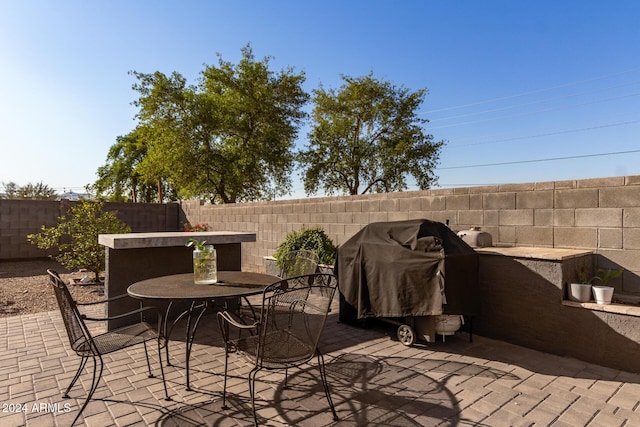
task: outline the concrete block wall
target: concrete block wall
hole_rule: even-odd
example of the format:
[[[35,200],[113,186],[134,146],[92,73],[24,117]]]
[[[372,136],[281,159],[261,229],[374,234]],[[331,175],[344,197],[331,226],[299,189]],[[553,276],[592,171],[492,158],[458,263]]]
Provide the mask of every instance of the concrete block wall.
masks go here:
[[[248,231],[257,233],[257,242],[243,245],[243,268],[259,271],[264,270],[263,257],[271,255],[287,233],[305,226],[322,226],[337,244],[343,243],[364,226],[373,222],[423,218],[449,223],[454,230],[463,230],[477,225],[492,234],[494,243],[500,245],[590,249],[598,255],[596,262],[599,267],[626,269],[623,278],[614,284],[618,293],[640,294],[640,176],[617,177],[446,189],[352,196],[313,198],[210,206],[198,201],[187,201],[165,205],[109,203],[106,209],[118,211],[118,216],[127,222],[135,232],[177,231],[187,219],[193,224],[208,223],[213,230]],[[0,200],[0,260],[43,257],[47,254],[26,241],[26,234],[38,232],[42,225],[52,226],[73,202]]]
[[[372,222],[425,218],[449,224],[453,230],[462,230],[477,226],[492,234],[494,243],[498,245],[590,249],[598,255],[596,262],[600,268],[625,268],[624,278],[615,283],[617,292],[640,295],[640,176],[617,177],[432,190],[352,196],[311,198],[226,205],[206,205],[199,201],[182,201],[183,216],[192,223],[208,223],[213,230],[248,231],[257,233],[257,242],[243,245],[243,268],[259,271],[264,268],[263,257],[271,255],[287,233],[302,227],[322,226],[337,244],[343,243],[364,226]]]
[[[0,200],[0,259],[17,259],[43,257],[48,254],[27,241],[26,236],[40,231],[42,226],[50,227],[57,225],[57,219],[61,214],[61,203],[48,201]]]
[[[104,210],[116,212],[116,215],[129,225],[134,232],[178,231],[180,220],[180,207],[178,203],[158,204],[152,203],[148,204],[138,203],[106,203]]]
[[[77,203],[66,200],[56,201],[14,200],[0,199],[0,260],[39,258],[47,256],[53,252],[39,249],[34,245],[27,241],[26,235],[40,232],[43,225],[47,227],[56,226],[58,218],[66,213],[70,207]],[[160,205],[156,204],[105,203],[105,211],[117,211],[117,216],[129,225],[134,232],[173,231],[177,231],[179,224],[179,205],[175,203]]]

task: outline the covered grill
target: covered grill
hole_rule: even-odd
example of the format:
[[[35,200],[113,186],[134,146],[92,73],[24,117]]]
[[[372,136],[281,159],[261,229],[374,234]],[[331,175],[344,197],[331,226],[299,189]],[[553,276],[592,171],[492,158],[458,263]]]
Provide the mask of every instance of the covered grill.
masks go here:
[[[405,318],[408,327],[416,328],[413,323],[415,318],[445,314],[463,315],[471,318],[479,312],[478,285],[478,255],[473,249],[444,224],[426,219],[375,223],[367,225],[339,248],[336,266],[340,295],[340,322],[356,324],[366,318],[377,318],[390,319]]]

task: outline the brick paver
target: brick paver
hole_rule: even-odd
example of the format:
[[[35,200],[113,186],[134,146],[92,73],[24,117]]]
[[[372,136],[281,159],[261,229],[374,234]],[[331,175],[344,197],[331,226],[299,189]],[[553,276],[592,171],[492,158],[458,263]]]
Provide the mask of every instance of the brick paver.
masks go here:
[[[354,328],[337,322],[337,306],[328,320],[322,343],[332,395],[340,421],[333,421],[314,365],[290,371],[286,389],[280,373],[266,372],[258,376],[257,389],[258,416],[262,423],[273,426],[457,425],[506,426],[552,425],[556,427],[583,425],[587,426],[640,425],[640,374],[617,371],[476,336],[471,343],[463,332],[447,338],[445,342],[421,343],[408,348],[395,341],[395,327],[385,323],[369,329]],[[228,410],[221,407],[222,377],[224,355],[215,319],[203,319],[192,353],[192,391],[185,390],[183,333],[175,331],[170,342],[171,366],[164,368],[172,401],[165,401],[157,363],[157,354],[150,348],[151,359],[157,378],[147,378],[144,354],[137,348],[111,355],[105,361],[105,373],[93,400],[88,405],[79,424],[102,426],[193,425],[235,426],[251,424],[252,418],[246,377],[250,368],[232,357],[228,387]],[[85,372],[66,400],[60,396],[73,375],[79,360],[69,348],[65,331],[58,311],[0,319],[0,426],[64,426],[72,421],[90,385],[91,373]]]

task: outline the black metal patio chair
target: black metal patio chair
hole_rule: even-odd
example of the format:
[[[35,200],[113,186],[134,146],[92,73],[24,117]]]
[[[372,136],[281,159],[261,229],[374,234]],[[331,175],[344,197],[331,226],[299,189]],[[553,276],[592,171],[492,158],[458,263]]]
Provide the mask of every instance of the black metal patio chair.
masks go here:
[[[263,369],[285,371],[285,386],[287,379],[287,370],[304,364],[316,358],[324,391],[335,420],[338,419],[330,393],[324,366],[324,359],[318,345],[337,286],[337,278],[331,274],[313,274],[284,279],[269,286],[264,290],[259,320],[248,324],[239,319],[228,311],[218,312],[219,325],[225,344],[225,363],[223,393],[223,408],[226,408],[226,393],[229,353],[237,353],[253,366],[248,377],[254,423],[258,425],[255,402],[255,376]],[[231,337],[232,330],[236,332],[235,337]]]
[[[148,311],[156,311],[158,315],[158,331],[162,322],[162,313],[156,307],[145,307],[113,317],[103,318],[92,318],[80,312],[78,306],[85,306],[115,301],[128,296],[124,295],[90,303],[77,303],[72,297],[66,284],[54,270],[47,270],[60,310],[69,339],[71,347],[81,359],[80,364],[76,373],[62,396],[69,399],[69,392],[79,378],[84,367],[89,359],[93,359],[93,375],[91,387],[86,398],[71,425],[75,424],[86,407],[97,388],[103,372],[104,365],[103,356],[139,344],[143,344],[150,378],[154,377],[148,355],[146,341],[157,340],[159,361],[164,388],[166,400],[170,400],[166,384],[162,363],[161,350],[166,344],[166,339],[149,324],[142,320],[142,313]],[[121,318],[138,315],[140,320],[133,324],[93,336],[84,321],[103,321]]]
[[[316,273],[319,261],[319,256],[316,252],[309,250],[296,250],[288,252],[284,255],[281,261],[281,268],[279,273],[279,277],[284,278],[306,275]]]

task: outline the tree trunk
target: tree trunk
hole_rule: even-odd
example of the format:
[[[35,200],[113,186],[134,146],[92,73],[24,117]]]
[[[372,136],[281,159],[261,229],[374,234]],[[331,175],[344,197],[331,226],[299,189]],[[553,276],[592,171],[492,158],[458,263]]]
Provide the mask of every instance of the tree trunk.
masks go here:
[[[158,180],[158,186],[157,184],[158,194],[158,202],[160,205],[163,201],[162,187],[162,183],[161,180]]]

